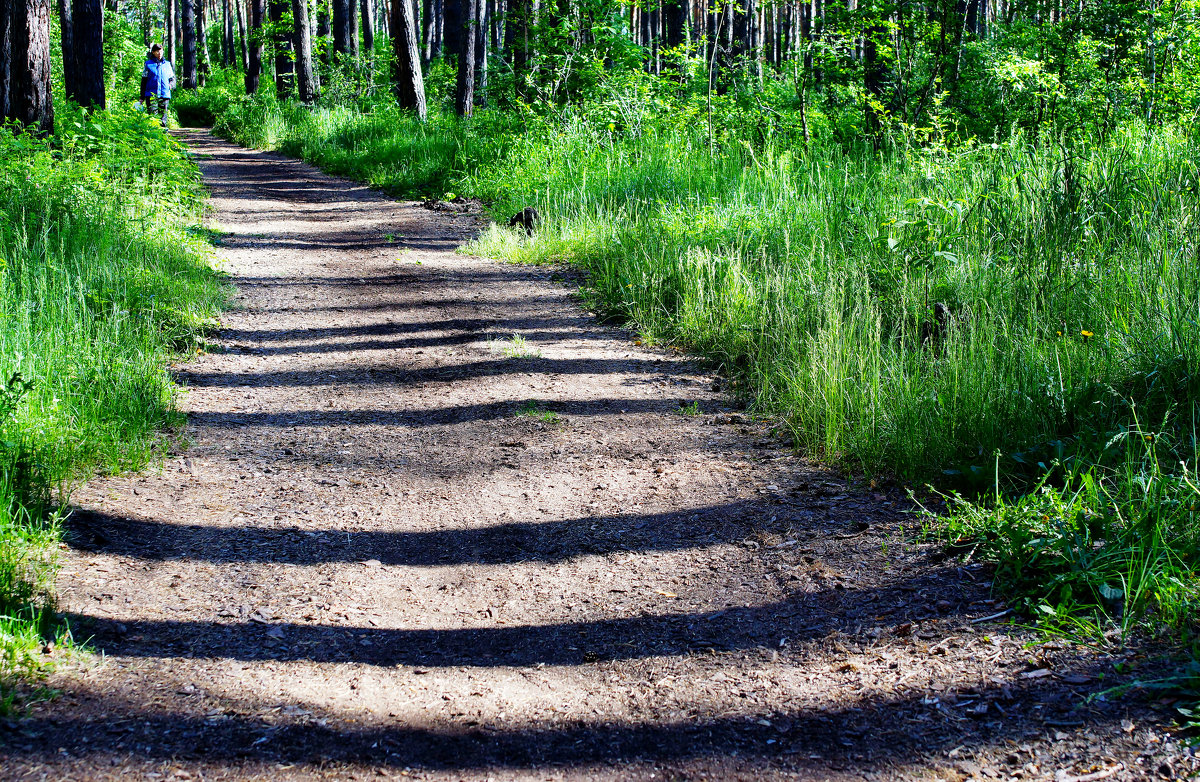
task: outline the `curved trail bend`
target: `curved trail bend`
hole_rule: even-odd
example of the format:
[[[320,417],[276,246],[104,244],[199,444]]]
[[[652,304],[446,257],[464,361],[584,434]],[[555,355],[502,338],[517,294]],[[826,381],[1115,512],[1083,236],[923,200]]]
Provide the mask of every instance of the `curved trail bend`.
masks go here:
[[[401,203],[280,156],[241,149],[203,133],[188,134],[211,193],[211,220],[238,294],[209,354],[178,368],[192,445],[157,474],[96,480],[78,493],[60,580],[63,609],[104,658],[64,666],[51,682],[62,695],[0,729],[2,777],[66,779],[831,779],[962,778],[982,768],[1082,769],[1124,738],[1117,709],[1073,710],[1100,660],[1053,648],[1038,651],[1049,675],[1030,676],[1021,639],[969,621],[995,612],[980,568],[960,568],[904,541],[900,499],[857,489],[798,460],[756,425],[725,409],[713,375],[685,357],[633,345],[627,333],[595,324],[551,272],[455,254],[477,223]],[[696,402],[703,414],[683,415],[680,404]]]

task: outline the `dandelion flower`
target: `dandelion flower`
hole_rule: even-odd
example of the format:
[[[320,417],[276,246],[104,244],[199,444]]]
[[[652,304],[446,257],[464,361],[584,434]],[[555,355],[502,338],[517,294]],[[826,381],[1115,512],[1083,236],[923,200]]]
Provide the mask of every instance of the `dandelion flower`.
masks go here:
[[[1094,333],[1090,331],[1086,330],[1081,330],[1081,335],[1086,338],[1090,338],[1090,337],[1094,336]]]

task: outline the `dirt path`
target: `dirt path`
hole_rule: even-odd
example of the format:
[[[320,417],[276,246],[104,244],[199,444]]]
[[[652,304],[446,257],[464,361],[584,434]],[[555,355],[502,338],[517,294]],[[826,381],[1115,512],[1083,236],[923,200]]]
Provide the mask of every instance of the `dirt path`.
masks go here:
[[[62,608],[103,657],[64,665],[52,682],[62,695],[0,728],[0,777],[59,779],[878,779],[985,776],[1040,779],[1114,770],[1110,780],[1179,772],[1189,760],[1133,703],[1078,705],[1116,661],[1051,644],[1023,650],[1025,638],[978,619],[998,612],[982,569],[938,560],[934,550],[905,543],[901,496],[860,489],[799,461],[762,427],[729,410],[715,377],[685,357],[635,346],[629,334],[595,324],[547,269],[513,267],[454,253],[476,222],[396,202],[293,161],[194,133],[187,136],[212,192],[210,224],[227,234],[221,250],[239,293],[210,354],[179,368],[193,445],[158,474],[98,480],[79,492],[60,584]]]

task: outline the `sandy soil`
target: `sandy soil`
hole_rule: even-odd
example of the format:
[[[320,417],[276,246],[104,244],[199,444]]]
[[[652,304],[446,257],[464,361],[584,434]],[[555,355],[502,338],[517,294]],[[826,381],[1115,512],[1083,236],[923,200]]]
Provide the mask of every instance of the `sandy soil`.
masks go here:
[[[63,612],[99,655],[65,660],[51,682],[61,695],[0,726],[0,777],[7,779],[804,779],[1123,779],[1183,776],[1196,768],[1191,754],[1161,728],[1171,704],[1139,698],[1084,698],[1139,673],[1137,653],[1097,653],[1039,639],[987,618],[1004,610],[990,595],[987,571],[913,542],[914,521],[900,491],[861,487],[797,458],[766,427],[733,410],[719,379],[687,356],[638,346],[627,332],[599,325],[574,301],[572,284],[549,269],[517,267],[454,252],[480,222],[399,202],[279,156],[240,149],[201,132],[188,135],[212,194],[210,220],[238,295],[208,354],[178,368],[191,444],[156,473],[96,480],[77,493],[60,582]]]

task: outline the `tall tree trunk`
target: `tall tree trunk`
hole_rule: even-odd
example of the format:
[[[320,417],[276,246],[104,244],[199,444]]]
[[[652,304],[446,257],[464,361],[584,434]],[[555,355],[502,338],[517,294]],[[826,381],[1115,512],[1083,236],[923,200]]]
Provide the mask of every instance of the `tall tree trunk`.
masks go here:
[[[445,45],[445,0],[433,0],[433,10],[434,20],[431,33],[432,37],[432,42],[430,45],[430,59],[432,60],[443,56]]]
[[[333,47],[334,54],[349,54],[351,50],[351,10],[354,0],[331,0]]]
[[[505,36],[514,77],[515,91],[518,96],[526,98],[527,78],[529,59],[529,24],[530,0],[509,0],[505,21],[507,29]]]
[[[182,87],[186,89],[194,89],[198,86],[197,75],[197,49],[195,3],[199,0],[178,0],[181,7],[182,22],[181,27],[183,60],[182,75]]]
[[[287,0],[269,0],[268,5],[269,18],[276,31],[273,41],[275,53],[274,61],[275,65],[275,77],[276,95],[281,100],[285,99],[292,94],[294,86],[294,62],[291,56],[293,42],[292,37],[280,24],[284,13],[288,6]]]
[[[318,58],[316,52],[321,46],[321,42],[315,37],[310,35],[310,60],[313,66],[313,89],[318,97],[321,92],[321,79],[320,70],[317,66]],[[307,9],[310,29],[313,30],[313,25],[317,25],[319,31],[319,21],[317,21],[319,10],[322,6],[321,0],[304,0],[308,5]]]
[[[222,28],[223,32],[222,41],[222,66],[228,68],[233,65],[234,51],[235,46],[234,41],[234,29],[233,16],[231,12],[231,0],[222,0]]]
[[[183,59],[183,33],[182,29],[183,25],[183,7],[185,0],[174,0],[173,4],[174,10],[174,33],[173,48],[176,60],[173,62],[173,66],[181,67]]]
[[[639,43],[645,49],[644,60],[644,66],[647,73],[653,73],[654,54],[653,50],[654,46],[653,13],[648,5],[639,7]]]
[[[248,50],[246,17],[244,0],[233,0],[236,13],[238,36],[240,43],[240,63],[243,74],[247,73],[249,69],[249,63]]]
[[[422,65],[426,67],[432,58],[432,48],[434,37],[434,0],[422,0],[421,35],[421,49]],[[393,29],[393,36],[396,34]]]
[[[318,1],[317,6],[317,37],[322,40],[323,44],[321,51],[320,58],[323,63],[327,64],[331,62],[332,46],[330,16],[330,4]]]
[[[443,56],[447,59],[459,57],[463,50],[462,42],[463,42],[467,0],[442,0],[443,8]]]
[[[487,30],[490,25],[487,0],[474,0],[475,5],[476,21],[473,29],[475,41],[475,82],[474,99],[476,106],[487,107],[487,96],[488,76],[487,72],[488,62]]]
[[[197,60],[197,74],[198,86],[204,86],[209,70],[209,55],[207,41],[207,27],[208,17],[206,5],[206,0],[192,0],[195,8],[195,17]]]
[[[248,65],[245,76],[245,85],[247,94],[254,94],[259,88],[263,65],[263,48],[261,36],[265,13],[265,0],[249,0],[249,10]]]
[[[13,0],[0,0],[0,118],[8,118],[11,114],[11,90],[13,61],[12,28],[14,13],[12,6]]]
[[[44,136],[52,133],[54,117],[51,89],[51,0],[0,0],[0,67],[6,72],[0,73],[0,87],[5,87],[0,103],[4,119],[14,120]]]
[[[104,109],[105,105],[105,91],[103,46],[104,10],[101,0],[75,0],[73,11],[73,49],[70,59],[74,70],[72,90],[66,95],[84,107]],[[64,50],[64,62],[68,59]]]
[[[166,60],[170,61],[174,67],[176,56],[174,41],[175,37],[175,0],[165,0],[164,27],[164,35],[162,43],[165,50],[164,55]]]
[[[362,19],[362,41],[364,52],[369,56],[374,50],[375,18],[373,4],[372,0],[361,0],[360,8]]]
[[[426,118],[427,110],[418,44],[417,23],[410,0],[392,0],[390,18],[391,35],[394,54],[393,88],[400,108],[413,110],[422,121]]]
[[[295,54],[294,65],[297,94],[300,101],[310,104],[316,100],[317,94],[312,57],[311,30],[308,9],[308,0],[291,0],[294,25],[294,47]]]
[[[667,47],[673,49],[680,47],[685,43],[686,27],[688,12],[688,0],[668,0],[664,6],[665,22],[665,42]]]
[[[477,21],[477,0],[448,0],[447,8],[457,7],[458,28],[453,33],[460,47],[456,88],[456,113],[461,117],[469,117],[473,114],[474,102],[475,70],[476,57],[474,29]]]
[[[75,51],[73,31],[73,9],[71,0],[58,0],[58,10],[60,23],[63,87],[66,97],[74,98],[76,92],[78,65],[75,55]]]

